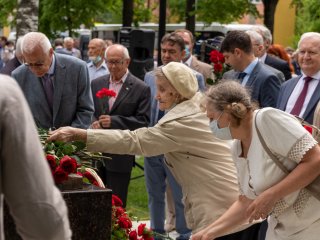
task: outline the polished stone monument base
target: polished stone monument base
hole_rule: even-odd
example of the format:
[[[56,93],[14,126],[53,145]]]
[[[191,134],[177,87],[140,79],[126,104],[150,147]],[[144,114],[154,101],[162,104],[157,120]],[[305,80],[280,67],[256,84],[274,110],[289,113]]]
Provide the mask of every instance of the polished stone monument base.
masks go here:
[[[104,189],[91,185],[83,186],[83,189],[62,191],[63,197],[67,205],[72,234],[72,239],[77,240],[87,240],[91,239],[98,240],[109,240],[111,237],[111,229],[112,191],[108,189]],[[16,233],[16,228],[7,206],[5,206],[4,213],[4,222],[5,238],[11,240],[21,240],[21,237]]]

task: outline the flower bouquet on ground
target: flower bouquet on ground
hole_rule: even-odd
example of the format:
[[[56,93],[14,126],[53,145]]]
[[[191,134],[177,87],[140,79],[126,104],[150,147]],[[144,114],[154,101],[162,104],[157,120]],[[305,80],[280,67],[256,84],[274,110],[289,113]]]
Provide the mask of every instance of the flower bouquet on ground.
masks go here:
[[[145,224],[141,223],[138,227],[138,229],[132,229],[132,222],[129,216],[123,207],[122,208],[123,204],[120,198],[115,195],[112,195],[112,227],[111,240],[122,240],[126,239],[133,240],[153,240],[155,236],[158,238],[165,239],[174,240],[167,235],[158,234],[147,228]]]
[[[97,98],[100,99],[101,112],[103,116],[106,112],[106,109],[108,105],[109,98],[111,97],[115,98],[116,96],[116,92],[113,91],[106,88],[103,88],[97,92],[96,95]]]
[[[85,143],[81,142],[73,142],[69,143],[57,142],[52,142],[48,143],[45,141],[48,137],[48,131],[43,129],[38,129],[38,131],[41,143],[42,143],[45,155],[50,167],[54,180],[57,186],[62,190],[78,189],[82,188],[84,183],[87,184],[93,184],[99,187],[105,188],[103,183],[100,178],[92,167],[92,160],[98,161],[102,161],[105,159],[110,159],[109,157],[105,157],[100,153],[90,153],[86,151],[85,147],[86,147]]]
[[[216,84],[217,83],[221,80],[224,73],[229,70],[229,67],[225,64],[225,60],[223,54],[217,50],[216,51],[215,49],[210,52],[210,59],[211,63],[213,66],[213,72],[215,76],[215,80],[209,79],[207,79],[207,84],[212,85]]]

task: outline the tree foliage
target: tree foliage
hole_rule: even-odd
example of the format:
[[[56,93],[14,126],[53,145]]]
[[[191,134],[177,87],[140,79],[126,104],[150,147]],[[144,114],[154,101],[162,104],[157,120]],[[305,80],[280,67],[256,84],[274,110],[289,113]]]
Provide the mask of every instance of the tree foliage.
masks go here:
[[[87,27],[92,27],[94,23],[94,18],[98,15],[105,12],[113,1],[109,0],[96,0],[88,2],[87,0],[67,0],[63,1],[59,0],[40,0],[40,10],[41,8],[40,23],[39,30],[44,33],[48,36],[51,36],[60,31],[68,30],[70,35],[74,35],[73,29],[78,29],[82,23]]]
[[[145,1],[143,0],[135,0],[134,3],[134,9],[133,22],[135,26],[139,26],[139,22],[149,22],[151,18],[152,12],[153,9],[154,11],[154,7],[152,6],[149,8],[145,6]]]
[[[320,1],[318,0],[294,0],[293,3],[297,8],[296,31],[296,33],[299,37],[302,33],[311,31],[314,32],[320,32]]]
[[[223,0],[225,1],[217,0],[208,0],[204,1],[197,1],[196,12],[196,17],[197,21],[202,21],[206,23],[216,22],[223,23],[229,23],[241,19],[244,15],[249,14],[255,16],[259,16],[258,12],[255,5],[251,3],[247,0]]]
[[[16,0],[0,0],[0,25],[3,26],[10,26],[15,24],[15,18],[16,12],[15,10],[18,4],[18,1]],[[10,15],[12,14],[12,19],[10,19]],[[11,20],[13,21],[10,21]]]

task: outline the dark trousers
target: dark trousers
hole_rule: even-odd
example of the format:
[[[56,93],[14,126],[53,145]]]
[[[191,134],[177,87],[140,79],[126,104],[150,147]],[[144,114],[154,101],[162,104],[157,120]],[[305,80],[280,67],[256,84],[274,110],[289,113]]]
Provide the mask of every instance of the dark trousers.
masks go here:
[[[260,230],[261,223],[257,223],[246,229],[239,232],[238,232],[220,237],[215,239],[218,240],[265,240],[260,238],[259,236],[261,235]]]
[[[99,175],[106,186],[106,188],[110,189],[112,190],[112,194],[116,195],[122,200],[124,209],[126,206],[128,190],[129,185],[131,176],[131,172],[115,172],[107,170],[104,166],[100,166],[102,167],[98,167],[99,171]]]

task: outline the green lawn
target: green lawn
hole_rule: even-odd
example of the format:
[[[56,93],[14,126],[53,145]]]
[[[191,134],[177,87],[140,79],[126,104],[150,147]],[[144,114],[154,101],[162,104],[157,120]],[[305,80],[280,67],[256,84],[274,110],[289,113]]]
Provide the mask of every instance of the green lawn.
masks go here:
[[[133,217],[137,217],[137,219],[131,219],[134,220],[145,220],[149,219],[148,202],[147,192],[146,189],[145,184],[145,180],[144,176],[137,178],[130,181],[129,189],[128,193],[127,206],[126,208],[128,213]],[[137,166],[132,169],[131,179],[132,178],[143,175],[144,174],[143,170],[139,168]],[[144,157],[140,157],[136,159],[137,163],[142,166],[144,165]]]

